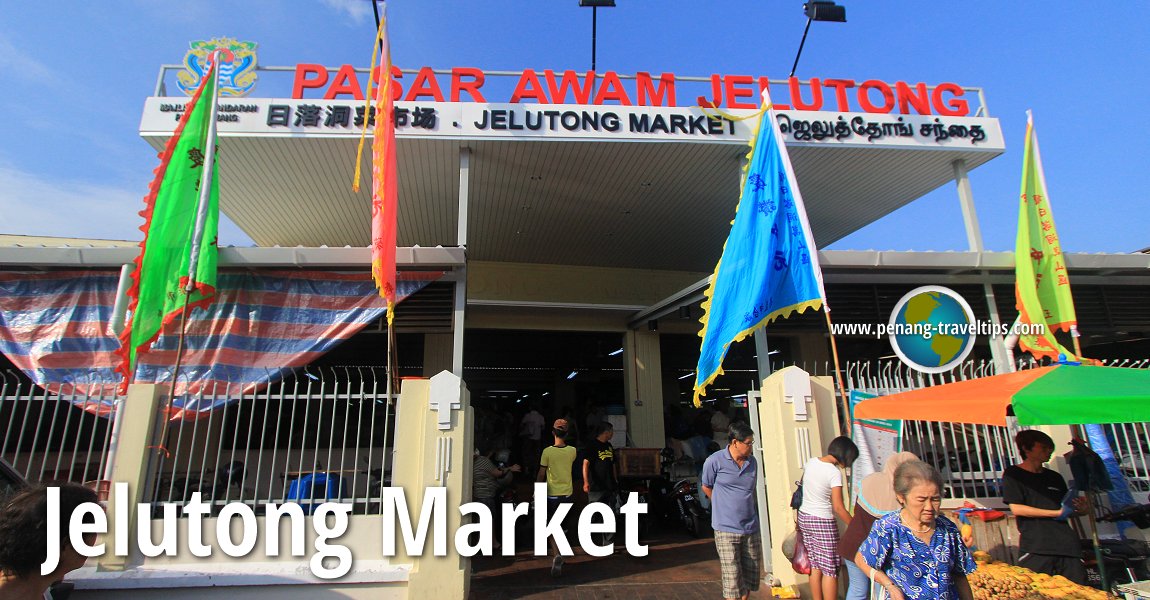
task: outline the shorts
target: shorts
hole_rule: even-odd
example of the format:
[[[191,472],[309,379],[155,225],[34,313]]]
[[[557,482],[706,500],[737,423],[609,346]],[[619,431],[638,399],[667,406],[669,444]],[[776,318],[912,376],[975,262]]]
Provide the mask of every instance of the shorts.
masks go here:
[[[762,549],[760,533],[744,534],[714,530],[715,542],[720,561],[722,585],[724,598],[739,598],[759,589],[762,565]]]
[[[556,512],[556,511],[561,504],[573,504],[572,495],[566,496],[547,496],[547,519],[549,520]],[[564,518],[562,527],[565,532],[567,529],[566,522],[571,513],[569,510],[567,514]]]

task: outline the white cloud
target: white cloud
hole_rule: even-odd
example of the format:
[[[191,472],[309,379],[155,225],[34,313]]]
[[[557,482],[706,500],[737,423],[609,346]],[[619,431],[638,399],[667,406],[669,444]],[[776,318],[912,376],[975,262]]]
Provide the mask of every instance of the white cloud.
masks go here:
[[[0,164],[0,233],[39,236],[51,236],[127,240],[143,239],[139,227],[144,223],[138,212],[144,208],[143,199],[147,188],[121,187],[100,183],[62,180],[25,172],[8,165]],[[220,245],[251,245],[252,241],[225,217],[221,215]]]
[[[37,60],[31,55],[16,47],[7,37],[0,33],[0,74],[7,74],[19,79],[34,83],[55,85],[63,81],[55,72],[43,63]]]
[[[374,0],[322,0],[323,4],[337,11],[345,14],[351,18],[356,24],[363,23],[369,16],[373,14],[371,4]]]

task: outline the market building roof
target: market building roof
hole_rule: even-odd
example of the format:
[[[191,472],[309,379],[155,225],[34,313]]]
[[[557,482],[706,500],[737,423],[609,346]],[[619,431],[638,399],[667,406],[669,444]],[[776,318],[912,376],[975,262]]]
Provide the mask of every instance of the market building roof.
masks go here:
[[[755,125],[755,109],[705,110],[697,106],[459,102],[398,101],[399,246],[457,245],[463,230],[470,260],[710,272],[717,260],[738,200],[742,161]],[[363,170],[360,193],[351,191],[356,155],[364,107],[363,100],[302,98],[298,75],[295,97],[221,99],[220,143],[221,209],[260,246],[368,246],[370,167]],[[823,248],[956,178],[956,160],[970,170],[1003,153],[1005,146],[997,119],[987,117],[978,88],[955,88],[949,92],[979,99],[956,117],[926,103],[921,111],[894,111],[896,84],[884,85],[891,96],[887,107],[845,104],[836,110],[780,110],[778,114],[818,246]],[[147,99],[139,132],[155,149],[162,149],[183,109],[182,97],[159,96]],[[370,161],[370,140],[363,160]]]

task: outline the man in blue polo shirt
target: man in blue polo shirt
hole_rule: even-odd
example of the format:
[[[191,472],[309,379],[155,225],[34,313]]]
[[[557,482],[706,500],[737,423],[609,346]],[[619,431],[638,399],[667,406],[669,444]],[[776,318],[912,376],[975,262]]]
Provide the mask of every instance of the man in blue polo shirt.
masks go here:
[[[753,432],[745,422],[738,421],[728,427],[728,447],[709,456],[703,466],[701,484],[704,492],[711,501],[712,526],[721,566],[723,592],[724,598],[746,600],[751,592],[759,589],[762,555],[755,491],[757,468],[752,452],[754,441]]]

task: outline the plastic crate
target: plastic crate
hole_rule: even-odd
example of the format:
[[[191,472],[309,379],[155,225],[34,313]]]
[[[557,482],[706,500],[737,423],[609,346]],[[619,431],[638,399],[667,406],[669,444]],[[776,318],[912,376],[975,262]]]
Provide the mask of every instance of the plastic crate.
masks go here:
[[[615,460],[618,467],[618,476],[633,478],[652,478],[661,476],[661,448],[619,448],[615,450]]]
[[[1150,599],[1150,581],[1141,581],[1127,584],[1120,584],[1115,586],[1115,590],[1126,600]]]
[[[331,475],[324,473],[309,473],[290,481],[286,501],[300,504],[305,514],[311,514],[321,504],[325,502],[338,502],[344,494],[344,479],[338,475]]]

